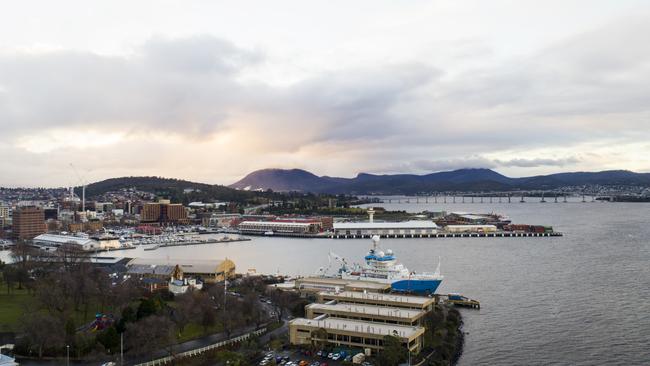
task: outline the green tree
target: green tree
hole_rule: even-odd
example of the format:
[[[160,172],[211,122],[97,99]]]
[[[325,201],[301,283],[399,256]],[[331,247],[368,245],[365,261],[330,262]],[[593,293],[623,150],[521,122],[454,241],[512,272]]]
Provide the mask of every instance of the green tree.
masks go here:
[[[126,329],[127,324],[131,322],[135,322],[137,319],[136,314],[132,307],[128,306],[127,305],[122,311],[120,320],[117,323],[116,328],[119,333],[123,333]]]
[[[113,352],[117,349],[119,345],[120,339],[119,335],[115,327],[111,326],[98,334],[96,338],[97,342],[101,343],[109,353]]]
[[[379,354],[377,359],[379,366],[394,366],[399,364],[407,360],[408,356],[408,351],[404,346],[399,338],[395,336],[388,335],[383,338],[383,342],[384,348]]]
[[[139,305],[137,311],[137,319],[139,320],[144,318],[148,316],[156,314],[158,310],[158,303],[155,298],[142,299]]]
[[[217,353],[216,360],[222,364],[225,364],[235,366],[244,366],[249,365],[248,361],[242,354],[235,352],[226,350],[221,352]]]

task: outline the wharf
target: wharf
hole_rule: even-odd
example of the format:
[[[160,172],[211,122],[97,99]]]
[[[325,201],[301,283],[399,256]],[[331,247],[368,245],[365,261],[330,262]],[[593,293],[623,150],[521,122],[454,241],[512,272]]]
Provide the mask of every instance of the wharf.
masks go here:
[[[471,299],[461,295],[457,294],[449,294],[447,295],[435,295],[438,303],[442,300],[442,302],[454,305],[454,306],[458,306],[476,309],[481,309],[480,302],[477,300]]]
[[[240,235],[253,236],[277,237],[284,237],[307,238],[331,238],[331,234],[325,233],[319,233],[315,234],[309,233],[303,233],[281,232],[275,232],[272,234],[267,234],[264,232],[249,231],[240,232]]]
[[[138,247],[134,246],[132,246],[128,245],[130,246],[125,246],[114,248],[105,248],[94,250],[92,251],[95,252],[102,252],[119,251],[132,249],[136,249]]]
[[[343,235],[330,235],[329,238],[338,239],[368,239],[375,235],[377,235],[383,238],[471,238],[478,237],[476,238],[516,237],[558,237],[564,235],[560,232],[547,232],[543,233],[525,232],[507,232],[478,233],[447,233],[447,232],[432,234],[375,234]]]
[[[155,250],[160,248],[169,247],[179,246],[198,245],[208,244],[223,243],[237,242],[246,241],[250,241],[250,238],[239,238],[235,239],[229,239],[223,240],[225,239],[203,240],[199,241],[181,242],[172,243],[158,244],[156,246],[152,247],[145,248],[144,250]]]

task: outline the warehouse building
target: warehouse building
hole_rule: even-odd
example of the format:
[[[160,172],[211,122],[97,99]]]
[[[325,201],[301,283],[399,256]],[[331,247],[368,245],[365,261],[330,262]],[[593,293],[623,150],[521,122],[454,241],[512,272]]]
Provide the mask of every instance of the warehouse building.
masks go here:
[[[369,238],[375,235],[386,238],[404,238],[429,237],[437,233],[438,227],[434,222],[422,220],[413,220],[401,222],[346,222],[333,224],[333,238]]]
[[[317,220],[301,221],[244,221],[239,224],[238,227],[242,234],[283,234],[312,235],[322,231],[322,222]]]
[[[81,237],[69,235],[49,234],[42,234],[35,237],[32,241],[33,245],[43,250],[53,251],[64,245],[74,245],[85,251],[90,251],[100,249],[99,242],[96,241],[87,237]]]
[[[199,278],[208,283],[222,282],[227,278],[233,278],[235,275],[235,266],[234,262],[228,259],[204,260],[192,260],[178,259],[170,260],[147,258],[137,258],[130,261],[127,265],[129,273],[135,273],[135,271],[142,271],[142,269],[148,267],[153,269],[160,267],[172,270],[177,267],[181,274],[184,276]],[[175,277],[180,278],[178,272]],[[164,276],[169,275],[165,272]]]
[[[450,233],[493,233],[497,231],[497,227],[494,225],[445,225],[445,230]]]

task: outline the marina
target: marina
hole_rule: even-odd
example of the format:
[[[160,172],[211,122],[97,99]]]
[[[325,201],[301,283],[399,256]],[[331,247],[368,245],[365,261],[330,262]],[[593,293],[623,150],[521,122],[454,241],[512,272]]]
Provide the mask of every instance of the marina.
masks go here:
[[[232,238],[228,237],[218,238],[217,239],[211,238],[196,240],[185,241],[169,242],[165,242],[160,244],[156,244],[153,246],[149,246],[144,248],[145,251],[151,251],[156,250],[160,248],[180,246],[184,246],[201,245],[210,244],[225,243],[236,242],[249,241],[252,239],[243,237]],[[144,243],[140,245],[145,245]]]

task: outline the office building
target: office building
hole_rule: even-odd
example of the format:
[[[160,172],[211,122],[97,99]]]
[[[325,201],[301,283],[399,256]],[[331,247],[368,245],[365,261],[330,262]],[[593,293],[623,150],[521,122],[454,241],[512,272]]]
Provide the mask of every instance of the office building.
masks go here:
[[[27,240],[32,239],[37,236],[44,233],[46,229],[43,208],[32,206],[24,206],[16,209],[13,213],[13,233],[15,238],[21,240]]]

